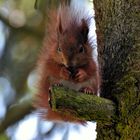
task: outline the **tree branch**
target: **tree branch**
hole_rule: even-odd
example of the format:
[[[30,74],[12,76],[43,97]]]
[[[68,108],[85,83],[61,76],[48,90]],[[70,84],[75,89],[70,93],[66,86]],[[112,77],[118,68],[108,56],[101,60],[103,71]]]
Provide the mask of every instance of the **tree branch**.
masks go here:
[[[0,123],[0,133],[2,133],[4,131],[11,125],[22,119],[25,115],[29,114],[33,109],[32,104],[31,106],[32,102],[31,99],[29,99],[24,101],[20,103],[17,103],[19,104],[13,106],[8,110],[6,115],[4,119],[4,121],[3,119]]]
[[[84,94],[84,93],[77,92],[73,90],[68,89],[63,87],[54,87],[52,88],[51,99],[52,108],[55,112],[56,111],[63,113],[68,113],[77,118],[82,120],[91,121],[104,122],[107,124],[109,124],[113,122],[115,114],[115,106],[113,102],[107,99],[102,98],[97,96]],[[13,106],[8,110],[6,115],[4,119],[0,123],[0,133],[1,133],[11,125],[22,119],[25,115],[29,114],[33,109],[32,104],[32,99],[30,98],[26,100]]]
[[[115,114],[115,106],[113,102],[107,99],[99,97],[94,95],[90,95],[74,91],[74,90],[67,89],[63,87],[53,87],[52,89],[51,98],[50,102],[52,106],[52,109],[57,112],[66,113],[72,114],[74,117],[84,120],[89,121],[93,121],[110,123],[112,122]]]

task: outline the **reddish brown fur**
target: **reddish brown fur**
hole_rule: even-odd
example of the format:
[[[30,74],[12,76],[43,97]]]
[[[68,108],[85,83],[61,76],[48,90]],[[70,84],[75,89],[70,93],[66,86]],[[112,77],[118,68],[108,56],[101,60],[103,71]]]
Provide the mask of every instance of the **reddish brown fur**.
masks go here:
[[[40,75],[38,97],[37,101],[37,105],[39,108],[48,109],[47,115],[45,113],[45,118],[52,120],[76,121],[80,121],[75,119],[73,116],[59,114],[52,111],[50,107],[48,102],[49,96],[49,87],[56,83],[61,83],[65,85],[65,81],[73,84],[78,88],[84,88],[83,85],[89,83],[89,86],[96,95],[99,89],[99,73],[95,62],[92,56],[92,49],[91,44],[87,37],[89,29],[89,20],[83,16],[81,18],[79,13],[75,9],[71,9],[67,7],[62,7],[64,8],[59,9],[58,14],[51,14],[52,18],[51,22],[47,28],[47,35],[44,41],[44,46],[38,62],[39,75]],[[69,68],[73,68],[73,72],[69,69]],[[72,73],[74,73],[73,75],[72,77]]]

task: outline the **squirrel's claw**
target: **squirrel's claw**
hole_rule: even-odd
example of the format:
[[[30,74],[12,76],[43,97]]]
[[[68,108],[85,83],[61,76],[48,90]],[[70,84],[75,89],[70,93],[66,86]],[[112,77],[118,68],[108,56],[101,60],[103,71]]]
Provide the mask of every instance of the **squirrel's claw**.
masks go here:
[[[80,89],[80,92],[83,92],[90,95],[92,94],[93,95],[94,94],[94,90],[93,89],[88,87],[83,87],[85,88]]]
[[[54,83],[53,86],[62,87],[63,85],[64,84],[58,83]]]

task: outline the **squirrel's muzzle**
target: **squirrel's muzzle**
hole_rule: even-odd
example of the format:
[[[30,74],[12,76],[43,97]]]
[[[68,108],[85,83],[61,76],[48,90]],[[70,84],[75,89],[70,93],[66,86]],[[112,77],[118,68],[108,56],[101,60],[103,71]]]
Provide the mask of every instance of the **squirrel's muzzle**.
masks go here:
[[[70,71],[71,75],[71,77],[74,77],[77,72],[77,69],[75,67],[69,66],[67,69]]]

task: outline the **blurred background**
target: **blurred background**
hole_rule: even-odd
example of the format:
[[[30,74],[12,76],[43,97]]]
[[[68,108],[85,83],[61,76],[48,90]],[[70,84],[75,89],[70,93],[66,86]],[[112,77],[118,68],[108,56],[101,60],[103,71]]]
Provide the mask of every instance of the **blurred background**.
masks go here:
[[[82,126],[77,124],[67,123],[54,123],[46,120],[42,120],[38,115],[36,110],[31,106],[33,96],[37,93],[36,84],[37,78],[38,76],[36,70],[36,61],[39,53],[42,46],[42,41],[44,36],[45,30],[45,26],[47,22],[47,11],[51,8],[58,7],[61,1],[55,0],[0,0],[0,140],[92,140],[96,139],[96,122],[88,122],[86,126]],[[88,11],[88,13],[94,17],[93,1],[89,0],[71,0],[71,6],[74,6],[78,8],[83,8]],[[95,23],[93,17],[89,36],[93,39],[94,55],[96,59],[96,44]]]

